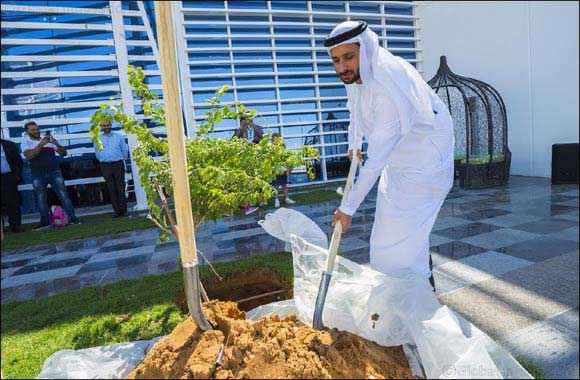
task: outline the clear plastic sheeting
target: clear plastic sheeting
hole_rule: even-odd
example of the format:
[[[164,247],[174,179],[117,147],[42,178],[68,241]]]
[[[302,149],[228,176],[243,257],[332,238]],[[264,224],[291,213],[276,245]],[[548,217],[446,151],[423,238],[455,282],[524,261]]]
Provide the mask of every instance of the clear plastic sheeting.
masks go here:
[[[286,242],[285,250],[292,253],[292,247],[290,241],[292,235],[298,236],[307,242],[320,247],[328,247],[328,241],[327,237],[317,224],[303,214],[295,210],[284,208],[280,208],[273,214],[267,214],[264,220],[257,222],[267,233],[280,240]]]
[[[338,256],[326,301],[323,318],[325,326],[351,332],[386,346],[402,345],[414,375],[423,377],[448,379],[455,378],[498,378],[531,379],[530,375],[510,354],[477,328],[445,306],[439,303],[427,280],[419,276],[387,276]],[[257,320],[263,317],[276,314],[282,317],[296,315],[304,324],[311,325],[317,291],[327,254],[326,247],[328,242],[325,234],[313,221],[297,211],[285,209],[280,209],[260,223],[268,233],[291,244],[294,269],[294,299],[263,305],[247,313],[248,319]],[[44,363],[39,379],[55,378],[62,379],[97,378],[107,379],[124,378],[144,359],[146,354],[161,337],[147,341],[141,341],[97,347],[75,351],[65,350],[52,354]]]
[[[151,340],[122,343],[106,346],[102,346],[79,350],[64,350],[54,353],[45,360],[41,371],[37,378],[40,379],[120,379],[124,378],[143,361],[147,353],[161,337],[158,337]]]
[[[418,275],[410,274],[399,276],[383,274],[338,256],[325,304],[323,320],[325,326],[351,332],[385,346],[406,345],[406,352],[415,352],[420,364],[421,372],[415,374],[432,378],[532,378],[508,353],[496,344],[486,335],[464,320],[463,321],[449,308],[440,304],[426,279]],[[325,234],[312,220],[296,211],[280,209],[273,214],[268,215],[260,224],[269,234],[292,244],[294,275],[294,300],[265,305],[250,312],[248,316],[253,319],[272,314],[286,315],[295,314],[303,323],[311,325],[317,293],[328,251],[312,242],[327,242]],[[298,233],[305,230],[308,225],[305,239]]]

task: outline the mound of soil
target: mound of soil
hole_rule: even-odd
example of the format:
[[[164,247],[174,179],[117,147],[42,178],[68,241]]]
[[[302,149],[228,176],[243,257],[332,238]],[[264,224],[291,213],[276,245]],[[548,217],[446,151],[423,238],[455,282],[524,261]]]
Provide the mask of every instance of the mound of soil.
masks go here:
[[[191,318],[178,325],[171,334],[156,344],[138,367],[129,374],[128,378],[214,378],[218,379],[237,378],[413,378],[402,347],[384,347],[355,335],[334,329],[318,331],[302,324],[293,317],[283,319],[273,316],[256,321],[247,321],[245,312],[239,310],[234,302],[212,301],[204,305],[205,315],[217,329],[203,332],[198,329]],[[221,365],[215,365],[224,345]]]
[[[292,298],[293,294],[293,289],[291,284],[284,280],[281,274],[274,270],[269,268],[258,268],[243,272],[234,272],[220,279],[214,275],[202,281],[210,300],[234,301],[238,303],[238,308],[243,311],[249,311],[261,305]],[[176,301],[181,310],[184,314],[188,314],[187,304],[183,290],[181,290]]]

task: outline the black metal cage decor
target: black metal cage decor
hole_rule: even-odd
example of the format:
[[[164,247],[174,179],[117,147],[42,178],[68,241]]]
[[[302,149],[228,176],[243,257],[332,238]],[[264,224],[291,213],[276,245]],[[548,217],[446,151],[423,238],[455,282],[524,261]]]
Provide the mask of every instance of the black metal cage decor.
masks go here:
[[[506,184],[509,178],[511,155],[507,142],[507,120],[505,104],[497,91],[488,84],[472,78],[461,76],[452,72],[447,64],[445,55],[440,57],[440,65],[436,74],[428,83],[448,107],[453,118],[455,133],[455,165],[456,177],[459,181],[460,186],[466,188],[486,188]]]

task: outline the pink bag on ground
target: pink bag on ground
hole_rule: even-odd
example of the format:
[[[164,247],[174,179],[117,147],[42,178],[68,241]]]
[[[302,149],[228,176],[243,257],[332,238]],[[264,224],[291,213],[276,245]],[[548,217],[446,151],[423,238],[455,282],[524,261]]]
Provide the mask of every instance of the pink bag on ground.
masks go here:
[[[49,224],[54,228],[63,227],[67,225],[68,221],[66,213],[62,207],[58,206],[52,206],[49,215]]]

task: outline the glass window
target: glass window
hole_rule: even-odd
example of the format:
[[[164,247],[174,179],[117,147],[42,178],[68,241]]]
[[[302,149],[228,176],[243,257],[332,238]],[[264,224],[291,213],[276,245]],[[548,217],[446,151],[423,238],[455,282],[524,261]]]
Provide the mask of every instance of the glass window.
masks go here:
[[[319,135],[320,131],[318,125],[311,124],[313,125],[283,126],[284,136],[298,136],[315,135]],[[286,124],[292,123],[290,122],[292,121],[287,119],[288,116],[283,116]],[[309,116],[310,121],[316,121],[316,117],[310,118]],[[309,120],[296,120],[301,122]]]
[[[333,12],[345,12],[345,2],[341,1],[312,1],[312,11]]]
[[[271,40],[268,38],[243,38],[233,37],[232,40],[232,46],[235,50],[235,48],[248,48],[252,47],[261,48],[271,48]],[[226,43],[227,46],[227,40]]]
[[[322,109],[333,108],[339,108],[344,107],[346,110],[347,104],[347,99],[345,98],[344,100],[340,101],[341,100],[335,101],[322,101],[321,104]]]
[[[191,82],[193,88],[200,88],[215,87],[216,90],[223,85],[227,85],[231,87],[233,84],[232,78],[210,78],[206,79],[200,78],[194,78]]]
[[[309,51],[279,51],[276,53],[278,61],[279,60],[311,60],[312,58],[312,53]]]
[[[341,86],[320,87],[320,96],[323,97],[331,97],[342,96],[346,96],[346,91],[343,85],[339,85]]]
[[[319,82],[322,83],[329,83],[342,84],[342,82],[338,76],[333,72],[332,74],[327,74],[319,75]]]
[[[303,101],[299,102],[292,102],[294,103],[283,102],[282,105],[283,110],[287,111],[292,110],[300,110],[311,109],[313,110],[317,108],[315,102],[308,102]]]
[[[301,84],[314,83],[314,77],[311,75],[302,75],[300,76],[283,76],[279,77],[279,83],[282,84]]]
[[[215,34],[223,34],[223,35],[227,34],[227,27],[224,25],[205,25],[201,26],[189,25],[185,25],[185,33],[188,34],[210,34],[208,35]]]
[[[412,14],[412,6],[410,6],[395,4],[386,3],[384,7],[384,10],[385,14],[407,15],[411,16]]]
[[[299,39],[295,38],[289,39],[276,38],[275,43],[277,48],[303,48],[307,50],[311,47],[311,43],[310,38],[306,37],[303,39]]]
[[[207,99],[208,100],[215,96],[215,91],[196,91],[195,86],[193,89],[193,97],[194,103],[205,103]],[[231,102],[234,100],[232,91],[227,91],[224,95],[221,100],[223,102]]]
[[[276,35],[281,34],[294,34],[299,35],[310,36],[310,31],[309,27],[305,26],[275,26],[274,24],[274,32]]]
[[[267,25],[263,26],[249,25],[231,25],[230,28],[231,34],[235,36],[237,34],[254,34],[264,36],[270,36],[270,27]],[[268,37],[263,37],[266,38]]]
[[[240,73],[263,72],[274,72],[273,66],[274,65],[270,63],[268,64],[255,64],[257,63],[249,64],[241,64],[237,63],[239,64],[235,64],[235,69],[236,73]]]
[[[250,100],[274,99],[276,99],[276,94],[274,88],[271,89],[267,89],[245,90],[240,90],[236,93],[238,93],[238,98],[240,102],[244,103]]]
[[[184,21],[191,22],[199,21],[208,22],[213,22],[216,24],[224,24],[226,20],[225,19],[225,15],[222,14],[220,15],[205,14],[202,16],[195,14],[193,15],[188,13],[184,13]]]
[[[259,15],[255,14],[249,15],[240,15],[233,13],[232,12],[229,16],[229,20],[232,22],[239,23],[244,24],[242,23],[253,22],[251,23],[258,22],[262,22],[266,23],[269,21],[267,15]]]
[[[346,109],[343,111],[333,111],[323,112],[322,115],[322,119],[326,121],[326,120],[343,119],[349,119],[350,115],[350,113]],[[331,124],[323,124],[327,126]]]
[[[270,115],[266,116],[260,115],[260,113],[258,113],[258,115],[255,117],[254,122],[259,125],[266,129],[271,128],[275,128],[272,126],[278,125],[280,124],[278,115]],[[255,107],[254,107],[250,107],[248,108],[255,109]],[[267,132],[270,133],[272,132]]]
[[[347,141],[342,141],[341,145],[340,142],[336,142],[332,141],[333,140],[328,138],[332,136],[325,136],[325,144],[333,144],[333,145],[325,147],[325,153],[327,156],[338,155],[342,155],[347,153],[348,151],[348,146]]]
[[[279,64],[277,65],[279,73],[280,72],[288,72],[290,73],[298,71],[313,71],[313,66],[310,62],[310,64]]]
[[[272,53],[269,51],[260,50],[250,51],[251,52],[243,51],[234,51],[233,56],[234,60],[254,61],[259,60],[272,60]]]
[[[386,33],[387,38],[392,37],[414,37],[414,32],[413,30],[401,29],[388,29],[387,28]],[[390,45],[391,41],[389,41]]]
[[[205,61],[203,62],[211,61],[209,62],[218,61],[229,61],[230,57],[229,52],[213,52],[208,51],[204,52],[188,52],[188,60],[193,62],[198,61]]]
[[[215,39],[211,39],[206,39],[187,40],[187,47],[195,50],[199,49],[220,48],[228,48],[228,43],[227,39],[220,39],[222,38]]]
[[[344,16],[340,15],[334,16],[328,16],[326,15],[322,16],[318,16],[316,14],[313,18],[314,25],[322,23],[329,23],[335,25],[336,25],[346,20],[345,19]],[[325,27],[330,30],[327,31],[329,32],[332,30],[334,26],[332,27]]]
[[[201,0],[203,1],[195,0],[186,0],[188,1],[183,1],[182,4],[183,8],[198,8],[219,9],[223,9],[224,7],[224,2],[220,0]]]
[[[327,175],[328,179],[342,178],[347,177],[350,165],[350,162],[346,156],[346,151],[342,151],[336,154],[344,154],[344,156],[338,157],[326,157],[326,167]]]
[[[367,13],[380,14],[380,4],[376,3],[351,2],[349,4],[351,13]]]
[[[266,85],[274,85],[275,83],[274,79],[273,74],[269,76],[265,76],[247,77],[245,76],[236,78],[237,85],[240,86]]]
[[[267,5],[266,1],[258,1],[238,0],[229,0],[228,3],[228,7],[231,9],[256,9],[265,10],[267,9]]]
[[[231,75],[231,68],[229,64],[224,64],[202,65],[189,65],[190,70],[190,74],[194,75],[213,74],[218,74]]]
[[[270,113],[277,112],[277,104],[255,104],[251,102],[248,102],[244,104],[244,105],[249,108],[255,109],[258,113]]]
[[[303,114],[283,114],[282,118],[285,124],[299,123],[310,122],[316,122],[317,120],[317,114],[315,113],[307,113]],[[286,131],[286,126],[285,129]]]
[[[271,6],[273,10],[287,10],[302,11],[306,11],[307,9],[307,1],[294,1],[275,0],[271,1]]]
[[[282,99],[295,98],[304,98],[315,97],[315,92],[314,88],[310,87],[305,87],[303,88],[281,88],[280,91],[280,96]]]
[[[305,145],[312,145],[319,144],[320,142],[319,136],[309,136],[305,137],[284,137],[285,144],[288,149],[299,149]],[[313,125],[308,127],[309,129],[317,130],[317,125]],[[286,128],[284,128],[284,133],[286,133]]]

